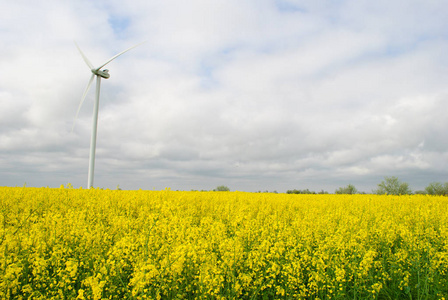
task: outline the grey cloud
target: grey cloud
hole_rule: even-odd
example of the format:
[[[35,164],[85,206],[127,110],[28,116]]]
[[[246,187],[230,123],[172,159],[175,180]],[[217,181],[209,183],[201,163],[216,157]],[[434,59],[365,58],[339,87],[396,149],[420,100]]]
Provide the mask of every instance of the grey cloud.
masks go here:
[[[43,5],[31,4],[25,7],[10,3],[1,15],[0,24],[5,30],[0,34],[6,45],[0,52],[4,59],[0,61],[0,159],[2,165],[0,180],[7,185],[22,185],[25,180],[31,185],[56,186],[70,181],[76,186],[85,185],[90,137],[93,90],[88,96],[72,133],[70,131],[79,101],[90,74],[73,44],[76,39],[93,63],[100,63],[118,52],[143,40],[149,41],[110,64],[111,79],[102,81],[95,184],[105,187],[141,188],[210,189],[222,183],[239,190],[283,190],[295,188],[325,189],[330,191],[351,182],[368,192],[386,175],[401,176],[417,189],[434,180],[443,181],[446,175],[448,141],[443,138],[446,127],[447,72],[446,11],[443,1],[422,2],[348,1],[336,2],[284,1],[280,7],[273,1],[219,1],[212,4],[200,0],[187,3],[171,0],[162,2],[134,1],[124,3],[117,1],[62,3],[53,0]],[[34,15],[16,26],[12,26],[19,16]]]

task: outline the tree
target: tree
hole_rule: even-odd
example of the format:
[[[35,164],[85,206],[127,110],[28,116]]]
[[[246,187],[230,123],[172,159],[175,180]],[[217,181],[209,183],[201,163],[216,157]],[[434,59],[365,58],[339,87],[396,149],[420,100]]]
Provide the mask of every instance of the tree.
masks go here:
[[[226,186],[222,185],[220,186],[219,186],[215,189],[212,191],[230,191],[230,189]]]
[[[439,182],[432,182],[434,183],[430,183],[425,189],[426,194],[433,195],[448,195],[448,182],[444,184],[443,184]]]
[[[401,182],[397,177],[392,176],[390,177],[385,177],[383,181],[379,184],[378,185],[378,189],[373,192],[377,194],[399,195],[405,195],[413,193],[409,187],[409,184],[405,182]]]
[[[353,184],[349,184],[345,187],[341,187],[334,192],[337,194],[354,194],[358,193],[358,191]]]

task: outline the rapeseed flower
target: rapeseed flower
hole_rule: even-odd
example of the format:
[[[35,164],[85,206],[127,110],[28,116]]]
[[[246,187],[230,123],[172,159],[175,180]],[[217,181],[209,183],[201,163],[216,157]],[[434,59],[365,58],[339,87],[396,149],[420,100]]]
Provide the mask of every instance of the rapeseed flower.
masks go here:
[[[422,298],[441,299],[448,294],[448,202],[447,197],[411,196],[345,195],[298,195],[272,194],[156,191],[120,191],[65,188],[60,189],[0,188],[0,297],[4,299],[34,298],[39,299],[177,299],[200,298],[226,299],[289,298],[299,299],[390,298]]]

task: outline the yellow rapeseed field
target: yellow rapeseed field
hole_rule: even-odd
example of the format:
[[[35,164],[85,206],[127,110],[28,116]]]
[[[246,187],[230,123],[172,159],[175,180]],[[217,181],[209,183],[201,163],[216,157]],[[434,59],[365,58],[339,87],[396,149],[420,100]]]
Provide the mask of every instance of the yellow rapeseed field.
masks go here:
[[[448,296],[448,197],[423,196],[331,195],[301,195],[231,192],[120,191],[114,190],[59,188],[4,188],[0,189],[0,298],[5,299],[444,299]]]

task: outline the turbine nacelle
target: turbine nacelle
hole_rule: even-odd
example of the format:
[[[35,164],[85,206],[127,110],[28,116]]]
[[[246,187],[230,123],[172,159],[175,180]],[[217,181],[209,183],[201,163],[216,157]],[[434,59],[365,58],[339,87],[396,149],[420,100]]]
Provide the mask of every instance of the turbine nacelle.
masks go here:
[[[107,69],[101,70],[95,69],[91,69],[92,73],[103,78],[107,79],[110,77],[109,70]]]

